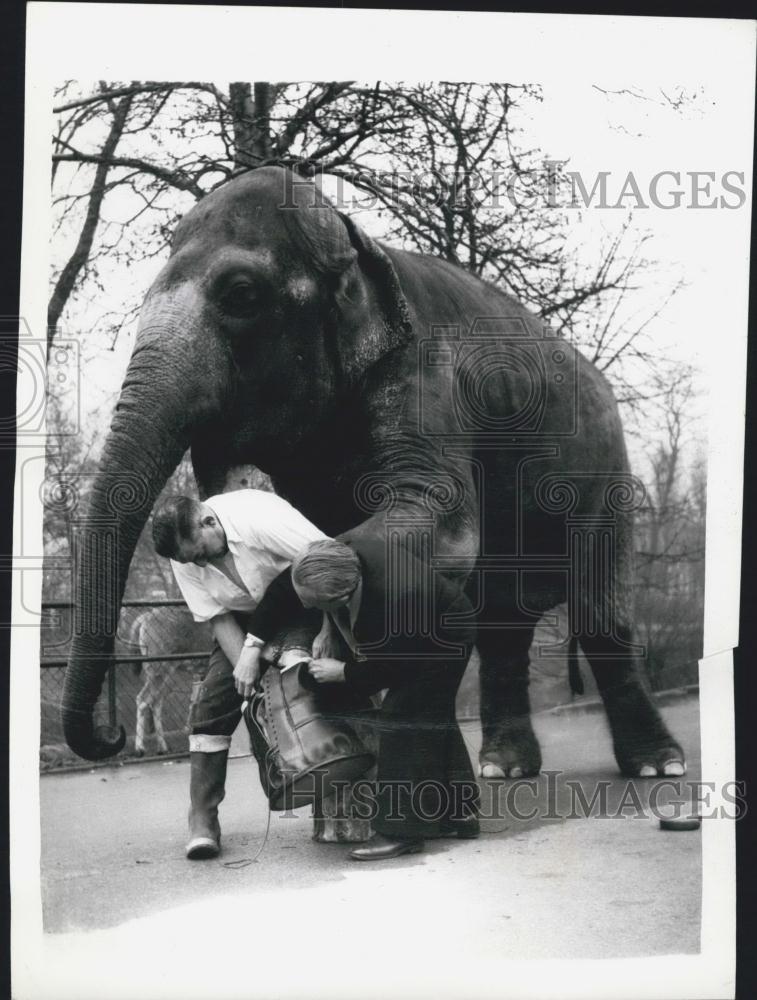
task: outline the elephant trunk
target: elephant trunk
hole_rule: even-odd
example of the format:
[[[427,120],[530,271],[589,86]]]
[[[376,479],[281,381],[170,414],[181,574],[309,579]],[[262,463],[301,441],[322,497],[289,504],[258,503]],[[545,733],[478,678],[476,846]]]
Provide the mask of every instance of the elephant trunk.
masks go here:
[[[61,705],[63,726],[67,744],[81,757],[93,761],[114,755],[125,745],[124,727],[93,726],[93,713],[110,661],[128,570],[138,539],[155,501],[189,444],[187,400],[191,398],[191,371],[187,359],[169,359],[148,336],[146,345],[138,343],[130,364],[89,500],[86,518],[73,537],[74,577],[74,628]]]

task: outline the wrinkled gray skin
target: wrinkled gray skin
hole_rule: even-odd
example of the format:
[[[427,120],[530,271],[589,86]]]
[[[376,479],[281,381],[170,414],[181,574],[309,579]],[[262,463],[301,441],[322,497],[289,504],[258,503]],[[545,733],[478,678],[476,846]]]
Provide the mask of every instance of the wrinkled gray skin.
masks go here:
[[[270,474],[277,490],[331,536],[358,525],[360,532],[385,533],[387,517],[433,518],[433,555],[448,557],[443,570],[468,590],[478,612],[484,742],[480,757],[486,775],[535,774],[542,762],[528,713],[528,652],[538,615],[570,596],[574,626],[605,701],[619,766],[628,774],[681,771],[684,757],[643,690],[625,644],[630,642],[630,502],[622,495],[628,464],[616,405],[606,379],[566,342],[550,342],[533,316],[496,288],[441,260],[379,246],[317,194],[314,185],[272,166],[240,176],[204,199],[177,226],[169,260],[145,299],[135,347],[103,455],[83,540],[76,595],[82,633],[73,641],[62,706],[67,741],[78,754],[93,761],[119,751],[124,735],[104,726],[93,732],[92,709],[102,684],[115,621],[135,543],[154,502],[188,445],[202,495],[223,491],[230,469],[251,462]],[[608,577],[592,597],[584,568],[567,588],[568,516],[591,532],[609,512],[616,532]],[[421,343],[435,333],[438,347],[476,344],[476,317],[496,317],[468,365],[430,358]],[[110,582],[107,549],[101,544],[103,520],[117,525],[115,561]],[[592,626],[590,613],[598,608],[608,637]],[[608,508],[608,485],[621,484]]]

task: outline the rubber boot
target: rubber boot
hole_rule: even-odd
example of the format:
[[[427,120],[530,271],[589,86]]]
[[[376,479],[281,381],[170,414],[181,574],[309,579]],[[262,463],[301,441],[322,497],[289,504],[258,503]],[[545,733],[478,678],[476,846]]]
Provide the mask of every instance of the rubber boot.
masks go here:
[[[218,807],[224,797],[228,755],[228,749],[214,752],[190,752],[190,789],[189,838],[186,848],[187,859],[196,860],[213,858],[219,855],[221,833],[218,818]]]

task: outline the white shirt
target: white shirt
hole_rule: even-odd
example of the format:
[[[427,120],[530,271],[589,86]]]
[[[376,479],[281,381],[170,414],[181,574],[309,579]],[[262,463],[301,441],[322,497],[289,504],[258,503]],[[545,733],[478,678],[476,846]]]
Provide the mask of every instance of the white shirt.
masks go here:
[[[229,550],[235,568],[244,585],[244,591],[211,562],[204,567],[170,560],[174,576],[195,621],[205,621],[229,611],[252,611],[258,604],[271,582],[290,565],[295,555],[311,542],[327,537],[284,499],[275,494],[260,490],[244,489],[214,496],[203,502],[212,509],[225,533]]]

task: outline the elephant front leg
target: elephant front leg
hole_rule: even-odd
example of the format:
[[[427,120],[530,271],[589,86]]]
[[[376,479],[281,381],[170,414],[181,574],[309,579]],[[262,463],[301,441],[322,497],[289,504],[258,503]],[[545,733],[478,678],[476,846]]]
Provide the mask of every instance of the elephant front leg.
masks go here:
[[[541,750],[531,724],[528,690],[529,676],[529,652],[534,632],[533,626],[507,630],[479,629],[477,644],[480,660],[480,710],[483,734],[483,740],[479,758],[479,776],[486,778],[522,777],[536,775],[541,767]]]
[[[605,706],[612,735],[615,757],[622,773],[630,777],[679,776],[685,774],[686,764],[683,749],[670,732],[642,683],[636,659],[629,655],[630,631],[621,630],[619,640],[606,637],[581,637],[579,641],[590,664]]]

